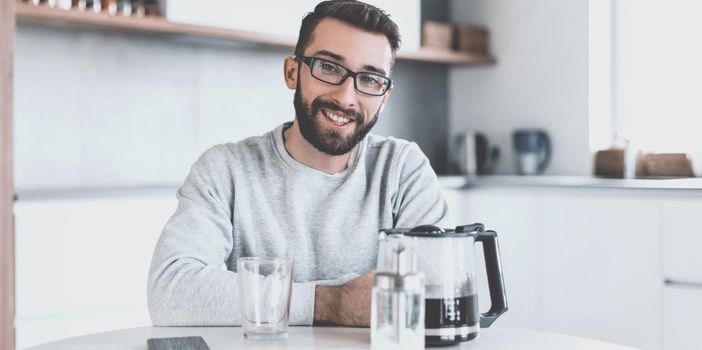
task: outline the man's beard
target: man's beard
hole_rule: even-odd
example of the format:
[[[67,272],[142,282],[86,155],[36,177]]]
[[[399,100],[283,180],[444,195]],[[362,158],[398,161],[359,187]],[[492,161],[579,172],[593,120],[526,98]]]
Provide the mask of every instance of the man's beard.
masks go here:
[[[331,101],[323,100],[319,97],[315,98],[310,106],[301,95],[301,87],[298,79],[294,100],[294,105],[299,126],[301,133],[305,140],[318,150],[328,155],[337,156],[345,154],[351,151],[370,131],[378,120],[379,110],[372,119],[365,125],[363,115],[357,111],[343,108]],[[349,136],[343,136],[339,133],[333,130],[325,130],[317,116],[326,117],[321,114],[321,107],[331,112],[340,112],[355,118],[348,123],[356,123],[356,127],[354,133]]]

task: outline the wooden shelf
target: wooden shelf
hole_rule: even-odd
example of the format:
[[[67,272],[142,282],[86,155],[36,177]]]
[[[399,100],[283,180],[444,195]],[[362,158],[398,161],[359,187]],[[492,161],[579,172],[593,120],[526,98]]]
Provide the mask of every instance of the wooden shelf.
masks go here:
[[[493,64],[497,61],[492,56],[488,56],[452,51],[446,50],[428,49],[424,48],[416,51],[400,51],[398,54],[398,58],[406,60],[444,64],[463,65],[486,65]]]
[[[219,39],[257,44],[273,47],[293,49],[296,43],[296,38],[213,27],[171,22],[159,17],[151,17],[139,18],[110,15],[106,13],[85,12],[74,10],[66,10],[44,6],[36,6],[25,3],[16,3],[16,18],[18,23],[40,24],[81,28],[116,30],[125,32],[148,33],[164,35],[190,36]],[[398,59],[443,64],[466,65],[479,65],[492,64],[496,61],[490,56],[475,55],[451,51],[422,49],[415,51],[399,51]]]

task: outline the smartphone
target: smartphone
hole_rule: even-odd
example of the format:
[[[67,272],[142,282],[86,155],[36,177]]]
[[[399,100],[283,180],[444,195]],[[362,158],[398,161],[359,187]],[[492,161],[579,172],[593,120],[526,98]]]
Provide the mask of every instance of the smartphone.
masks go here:
[[[191,336],[187,337],[163,338],[152,338],[147,340],[147,346],[148,350],[209,350],[208,346],[202,337],[198,336]]]

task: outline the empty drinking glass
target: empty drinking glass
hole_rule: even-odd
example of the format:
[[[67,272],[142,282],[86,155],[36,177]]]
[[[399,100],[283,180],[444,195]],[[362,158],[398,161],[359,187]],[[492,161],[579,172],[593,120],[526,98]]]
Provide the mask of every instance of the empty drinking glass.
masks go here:
[[[286,339],[287,333],[292,283],[293,260],[286,258],[264,258],[248,257],[238,259],[237,264],[240,294],[241,321],[245,338],[255,340],[267,340]]]

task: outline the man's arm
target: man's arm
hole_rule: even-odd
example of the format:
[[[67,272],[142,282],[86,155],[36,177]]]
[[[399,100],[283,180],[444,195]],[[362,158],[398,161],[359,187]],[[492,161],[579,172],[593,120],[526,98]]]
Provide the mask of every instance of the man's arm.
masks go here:
[[[437,177],[428,159],[419,148],[417,144],[412,142],[407,145],[399,158],[397,171],[399,178],[399,184],[396,198],[393,204],[393,211],[395,227],[402,228],[411,228],[421,225],[427,224],[440,226],[453,223],[446,222],[449,218],[449,209],[445,200]]]
[[[220,326],[240,324],[238,275],[223,268],[233,249],[232,223],[232,203],[234,196],[231,172],[220,149],[212,147],[193,166],[187,179],[177,194],[179,204],[176,212],[167,223],[157,244],[152,261],[148,281],[148,303],[152,322],[158,326]],[[290,324],[312,324],[314,311],[315,283],[293,283],[290,319]]]
[[[371,291],[373,284],[373,273],[370,272],[339,286],[327,286],[317,285],[315,295],[315,305],[314,318],[315,324],[327,324],[362,327],[368,327],[370,323],[371,299]]]

